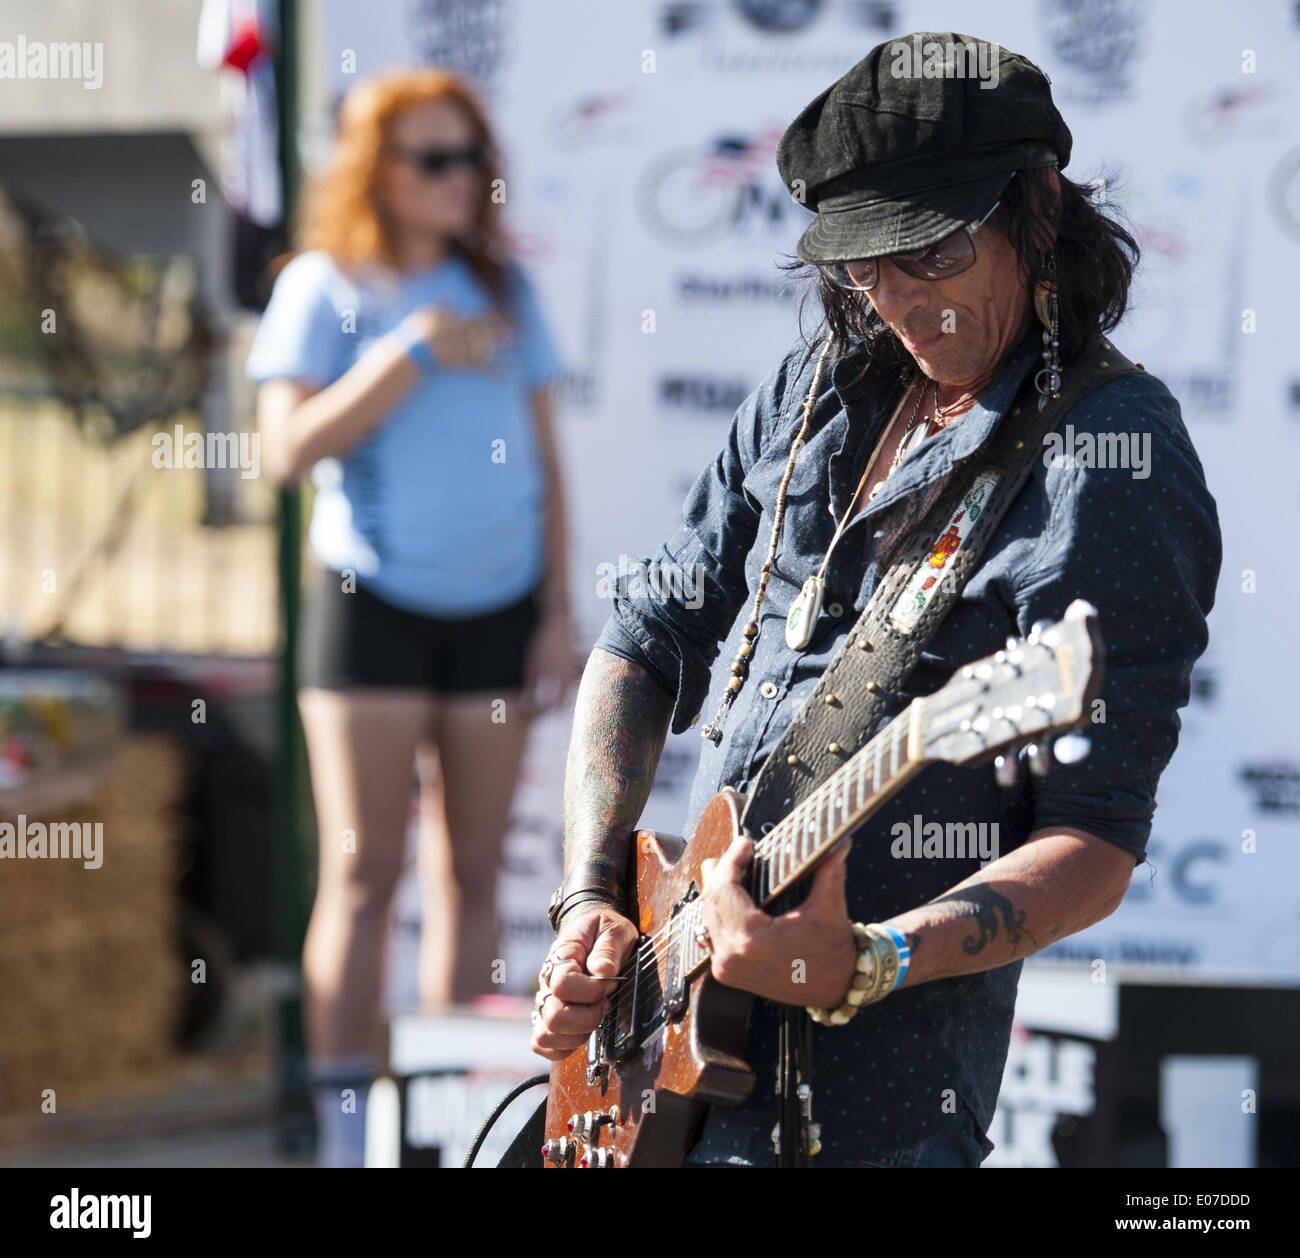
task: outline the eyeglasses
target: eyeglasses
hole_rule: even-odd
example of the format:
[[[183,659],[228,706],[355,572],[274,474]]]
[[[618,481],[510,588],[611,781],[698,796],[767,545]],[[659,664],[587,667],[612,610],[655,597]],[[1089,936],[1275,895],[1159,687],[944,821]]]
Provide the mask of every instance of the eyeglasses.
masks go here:
[[[924,280],[938,280],[957,275],[969,269],[977,261],[973,236],[988,220],[1000,204],[1000,199],[981,219],[966,225],[932,245],[919,249],[884,255],[905,273]],[[869,257],[850,261],[821,264],[820,270],[838,287],[861,291],[871,291],[879,281],[879,257]]]
[[[450,169],[463,164],[476,171],[484,168],[487,163],[487,146],[477,143],[461,149],[410,149],[393,146],[386,150],[389,156],[407,163],[429,176],[441,176]]]

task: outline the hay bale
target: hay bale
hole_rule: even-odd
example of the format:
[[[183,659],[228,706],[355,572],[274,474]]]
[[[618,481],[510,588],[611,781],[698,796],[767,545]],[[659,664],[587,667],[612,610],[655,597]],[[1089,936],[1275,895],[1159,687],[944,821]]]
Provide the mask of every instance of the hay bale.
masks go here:
[[[43,1090],[54,1089],[59,1109],[111,1099],[140,1074],[166,1067],[175,1056],[172,1041],[183,973],[177,937],[175,808],[182,784],[183,751],[175,742],[158,735],[131,735],[101,759],[93,789],[86,791],[86,764],[78,765],[76,791],[65,795],[66,811],[55,804],[59,794],[45,781],[35,814],[23,809],[21,787],[5,792],[0,819],[18,828],[21,812],[29,832],[33,823],[74,822],[103,824],[99,868],[87,868],[82,859],[48,858],[0,859],[0,1002],[10,1015],[0,1036],[0,1114],[39,1115]]]

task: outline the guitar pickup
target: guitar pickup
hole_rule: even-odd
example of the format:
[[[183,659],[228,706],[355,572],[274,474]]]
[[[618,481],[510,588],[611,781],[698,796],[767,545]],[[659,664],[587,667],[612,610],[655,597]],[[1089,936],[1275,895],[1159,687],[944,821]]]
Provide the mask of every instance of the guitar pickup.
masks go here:
[[[687,1006],[687,992],[684,972],[682,942],[682,911],[697,893],[693,889],[692,894],[675,906],[669,924],[664,977],[664,986],[662,1004],[667,1019],[678,1019]],[[655,973],[653,965],[648,972]]]

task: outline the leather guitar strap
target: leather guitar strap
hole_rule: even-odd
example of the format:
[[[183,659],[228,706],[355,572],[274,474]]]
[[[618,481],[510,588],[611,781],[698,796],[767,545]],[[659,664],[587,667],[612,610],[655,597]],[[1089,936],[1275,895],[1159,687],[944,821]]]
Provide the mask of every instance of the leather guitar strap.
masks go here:
[[[1061,391],[1040,410],[1032,371],[984,450],[971,457],[968,467],[955,474],[880,582],[857,621],[751,784],[741,815],[742,828],[753,837],[787,814],[869,740],[898,697],[899,689],[978,564],[987,543],[1042,454],[1044,439],[1076,403],[1110,380],[1142,371],[1106,340],[1099,337],[1063,368]]]
[[[754,838],[785,816],[867,741],[896,704],[899,689],[978,564],[986,544],[1041,457],[1046,437],[1077,402],[1112,379],[1142,371],[1103,337],[1096,337],[1063,370],[1060,391],[1041,405],[1031,372],[985,448],[952,478],[885,575],[810,695],[761,767],[745,798],[740,828]],[[810,1020],[803,1006],[781,1004],[777,1071],[778,1125],[774,1134],[776,1167],[798,1167],[810,1164],[803,1130],[811,1113],[803,1113],[795,1092],[799,1083],[812,1083]],[[793,906],[783,897],[777,911]]]

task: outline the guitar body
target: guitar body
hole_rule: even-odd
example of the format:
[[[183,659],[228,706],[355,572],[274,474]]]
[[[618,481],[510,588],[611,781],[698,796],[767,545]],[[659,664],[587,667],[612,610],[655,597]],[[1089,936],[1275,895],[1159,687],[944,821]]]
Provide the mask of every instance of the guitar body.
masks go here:
[[[726,787],[704,809],[689,842],[643,829],[635,833],[635,885],[629,889],[629,913],[640,929],[636,954],[621,972],[607,1012],[585,1046],[551,1067],[542,1157],[556,1168],[679,1167],[708,1104],[739,1105],[753,1092],[754,1074],[745,1056],[753,996],[713,980],[708,953],[698,940],[703,921],[699,897],[704,862],[721,858],[739,831],[742,796]],[[1101,691],[1103,651],[1093,606],[1076,599],[1059,623],[1036,623],[1028,637],[959,670],[940,690],[913,701],[755,841],[748,890],[757,905],[770,910],[825,857],[927,764],[938,761],[961,766],[992,762],[1004,787],[1014,780],[1021,751],[1032,774],[1048,772],[1052,754],[1072,764],[1087,753],[1088,707]],[[1060,735],[1051,753],[1045,738]]]
[[[654,938],[670,935],[673,915],[699,892],[703,861],[720,858],[739,832],[740,795],[728,787],[708,802],[688,844],[678,837],[643,829],[636,832],[635,902],[632,907],[641,935],[640,966],[611,1002],[622,1006],[622,1018],[608,1018],[586,1046],[551,1067],[544,1134],[554,1151],[545,1164],[555,1167],[588,1167],[677,1167],[707,1104],[738,1104],[750,1096],[755,1076],[744,1057],[752,995],[720,984],[705,971],[686,984],[680,1008],[666,1009],[666,995],[681,985],[670,969],[684,960],[671,946],[656,950],[645,945]],[[636,996],[618,1000],[634,981]],[[618,1042],[636,1042],[644,1041],[622,1053]],[[595,1121],[616,1111],[616,1121]],[[578,1117],[576,1133],[568,1124]]]

